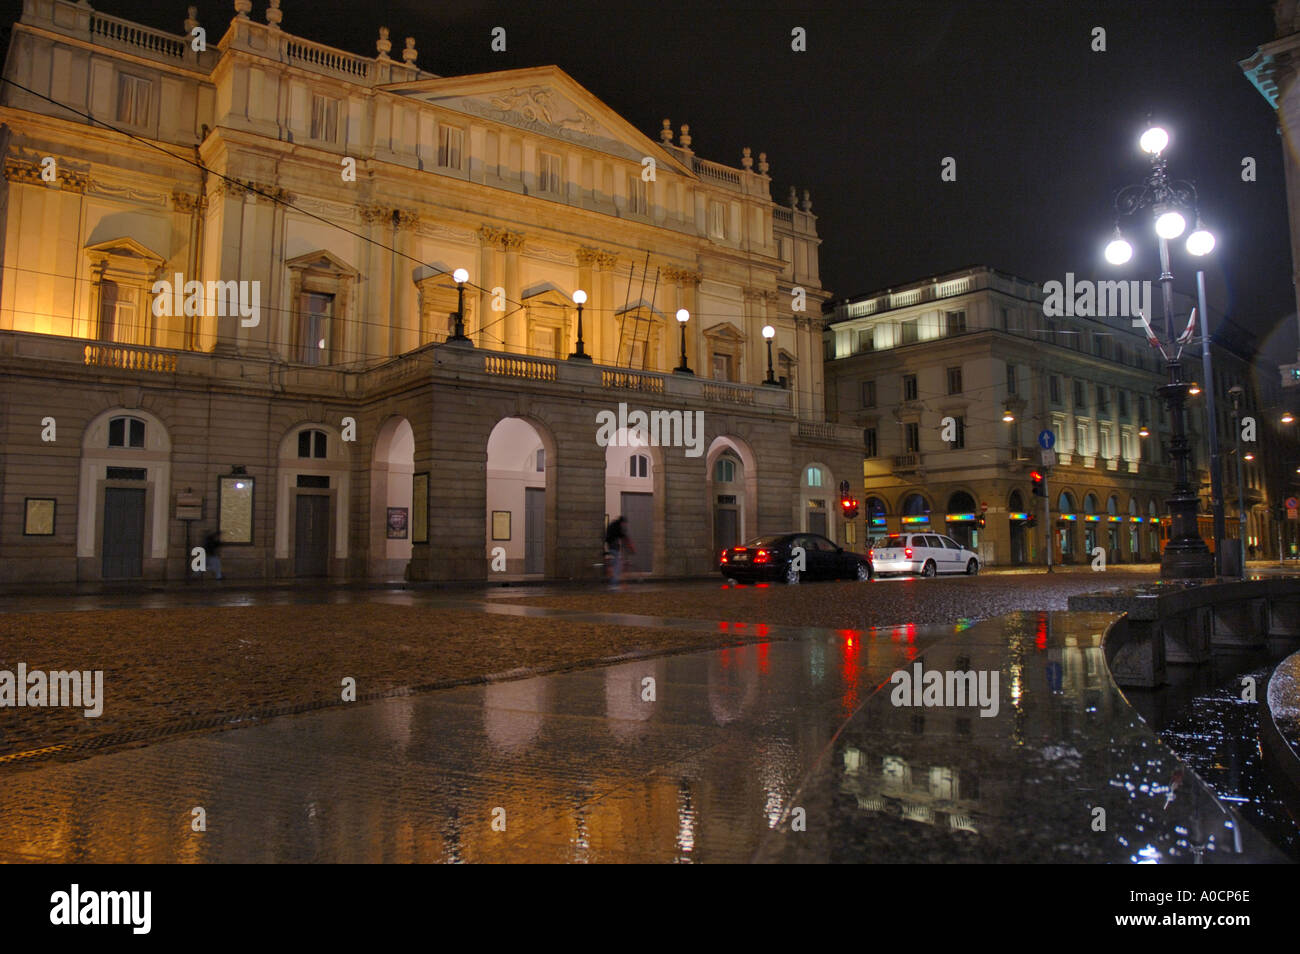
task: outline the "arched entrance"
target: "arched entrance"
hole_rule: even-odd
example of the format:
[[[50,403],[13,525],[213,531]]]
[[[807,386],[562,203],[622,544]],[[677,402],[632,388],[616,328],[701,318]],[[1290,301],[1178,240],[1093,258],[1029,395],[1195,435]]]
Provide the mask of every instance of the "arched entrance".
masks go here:
[[[923,494],[913,493],[905,496],[902,501],[900,508],[900,522],[902,531],[917,530],[928,530],[930,526],[930,518],[931,508],[928,500]]]
[[[869,540],[887,533],[887,508],[885,502],[881,497],[870,496],[865,499],[865,506],[867,522],[867,535]]]
[[[1075,557],[1074,529],[1077,518],[1075,511],[1075,501],[1071,492],[1063,491],[1058,498],[1056,536],[1056,542],[1058,557],[1062,563],[1072,563]]]
[[[706,484],[711,515],[712,534],[711,543],[714,551],[743,543],[753,535],[756,525],[756,495],[757,481],[753,455],[746,443],[730,436],[719,436],[712,441],[706,456]]]
[[[1130,496],[1129,511],[1129,545],[1130,557],[1133,562],[1140,562],[1142,558],[1141,551],[1141,519],[1137,498]]]
[[[417,528],[412,521],[413,511],[414,433],[409,421],[402,417],[392,417],[384,423],[376,439],[371,465],[370,480],[370,556],[368,572],[373,577],[392,580],[405,579],[414,541],[426,542],[427,525]]]
[[[87,426],[82,441],[77,527],[78,576],[85,579],[118,579],[163,578],[168,546],[171,438],[160,420],[150,413],[136,408],[104,411]],[[52,494],[31,497],[45,507],[32,521],[37,533],[54,533],[56,516],[53,504],[43,504]],[[24,530],[30,518],[24,513]]]
[[[1089,560],[1093,559],[1095,550],[1098,546],[1098,527],[1100,520],[1098,513],[1098,499],[1096,495],[1090,492],[1084,497],[1084,518],[1085,558]]]
[[[814,463],[804,467],[801,482],[801,493],[803,517],[803,529],[807,532],[817,534],[833,539],[834,532],[831,503],[837,498],[832,476],[828,468],[818,463]]]
[[[548,511],[548,472],[553,465],[543,436],[529,421],[515,416],[499,420],[490,433],[487,444],[485,540],[489,578],[500,574],[541,576],[545,574],[549,549],[547,543]]]
[[[1160,562],[1162,552],[1161,543],[1160,511],[1156,498],[1149,499],[1148,514],[1148,561],[1155,562]]]
[[[1123,555],[1120,548],[1120,526],[1119,503],[1117,495],[1112,494],[1107,498],[1106,517],[1107,560],[1112,563],[1118,563],[1123,562]]]
[[[279,447],[276,504],[276,558],[278,575],[300,577],[327,577],[346,572],[351,471],[349,449],[336,428],[320,423],[304,423],[290,429]]]
[[[945,517],[946,532],[950,537],[969,549],[977,550],[979,542],[979,534],[977,520],[979,515],[976,508],[976,503],[972,495],[964,491],[956,491],[949,496]]]
[[[626,554],[623,570],[630,573],[652,573],[655,565],[657,512],[655,489],[660,460],[660,448],[645,445],[634,430],[619,428],[606,448],[605,525],[620,515],[627,518],[627,535],[636,551]]]

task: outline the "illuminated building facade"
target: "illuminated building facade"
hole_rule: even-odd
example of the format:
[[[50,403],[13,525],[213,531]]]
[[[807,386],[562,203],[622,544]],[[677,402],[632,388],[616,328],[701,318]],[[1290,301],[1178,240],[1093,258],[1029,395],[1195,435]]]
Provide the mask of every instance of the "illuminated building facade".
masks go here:
[[[817,229],[808,192],[774,203],[765,153],[728,167],[696,156],[688,126],[646,137],[555,66],[446,78],[423,69],[412,37],[397,51],[384,28],[369,58],[286,33],[278,1],[256,22],[242,0],[227,27],[205,33],[192,8],[181,34],[162,32],[62,0],[27,0],[7,53],[0,125],[5,178],[0,206],[0,391],[0,580],[183,579],[196,546],[218,529],[227,577],[479,579],[501,574],[573,578],[599,574],[605,520],[625,512],[639,546],[631,569],[663,576],[709,572],[718,547],[762,532],[805,528],[860,541],[862,525],[840,521],[831,494],[860,467],[856,436],[824,420]],[[644,447],[598,438],[598,414],[667,411],[666,440]],[[680,430],[702,413],[703,434]]]

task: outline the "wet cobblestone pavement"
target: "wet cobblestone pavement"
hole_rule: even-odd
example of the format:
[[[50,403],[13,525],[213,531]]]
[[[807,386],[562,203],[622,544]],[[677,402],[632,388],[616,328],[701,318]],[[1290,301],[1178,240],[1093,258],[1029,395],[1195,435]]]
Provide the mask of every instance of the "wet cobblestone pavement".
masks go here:
[[[0,789],[0,854],[8,861],[525,861],[970,860],[1191,861],[1197,843],[1206,861],[1279,859],[1246,825],[1233,826],[1193,774],[1183,779],[1176,762],[1110,686],[1097,647],[1106,615],[1024,613],[980,625],[805,631],[797,639],[627,662],[606,667],[362,703],[232,731],[184,737],[77,761],[4,772]],[[982,719],[977,709],[896,709],[879,686],[918,659],[928,666],[990,668],[1001,673],[998,717]],[[1106,832],[1092,830],[1096,806],[1107,809]],[[195,807],[205,811],[207,831],[190,830]],[[803,809],[805,831],[790,831],[795,808]]]

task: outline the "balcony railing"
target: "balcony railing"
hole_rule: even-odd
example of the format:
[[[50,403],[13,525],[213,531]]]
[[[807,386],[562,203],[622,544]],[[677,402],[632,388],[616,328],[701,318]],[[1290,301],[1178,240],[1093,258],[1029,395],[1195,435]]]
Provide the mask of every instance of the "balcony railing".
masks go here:
[[[542,359],[488,354],[484,358],[484,370],[489,374],[523,378],[535,380],[556,381],[557,369],[555,362]]]
[[[84,365],[161,373],[171,373],[177,370],[177,358],[175,353],[131,346],[109,345],[86,345],[84,349]]]
[[[748,388],[742,388],[706,382],[703,386],[702,391],[704,398],[709,401],[747,405],[751,405],[755,403],[754,391]]]
[[[918,453],[907,453],[909,454],[895,455],[893,459],[893,469],[898,472],[912,471],[917,469],[920,465],[922,456]]]
[[[664,378],[651,374],[627,371],[607,370],[601,370],[601,386],[610,388],[639,391],[660,394],[665,393]]]
[[[96,12],[91,14],[91,33],[94,38],[111,41],[115,44],[179,60],[184,59],[188,45],[185,39],[118,18]]]

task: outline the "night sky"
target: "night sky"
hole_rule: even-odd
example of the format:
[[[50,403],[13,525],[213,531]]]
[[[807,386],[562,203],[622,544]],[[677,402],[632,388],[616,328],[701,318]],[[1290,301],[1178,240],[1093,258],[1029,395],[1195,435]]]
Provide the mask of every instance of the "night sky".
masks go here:
[[[654,140],[663,118],[690,125],[697,155],[738,166],[743,146],[769,153],[774,198],[783,203],[791,185],[810,189],[822,239],[822,282],[838,297],[848,297],[975,264],[986,264],[1041,282],[1065,276],[1155,279],[1158,274],[1154,237],[1130,231],[1136,256],[1124,269],[1110,270],[1099,253],[1110,232],[1114,191],[1141,178],[1147,165],[1135,142],[1150,112],[1171,131],[1170,174],[1196,183],[1206,223],[1220,238],[1216,252],[1206,261],[1212,314],[1257,335],[1259,347],[1275,359],[1294,360],[1296,335],[1281,150],[1274,114],[1236,64],[1274,36],[1268,2],[999,2],[818,4],[627,2],[369,2],[282,0],[284,30],[372,57],[379,25],[390,27],[396,57],[407,34],[416,37],[422,68],[445,76],[555,63]],[[180,33],[186,3],[101,0],[97,9]],[[210,39],[220,35],[234,4],[198,3]],[[1194,266],[1178,241],[1173,261],[1179,291],[1194,292]],[[491,52],[490,31],[499,25],[507,30],[507,52]],[[1257,182],[1241,181],[1241,161],[1248,155],[1257,160]],[[807,53],[791,52],[791,29],[807,30]],[[957,182],[940,181],[941,159],[957,160]],[[1106,30],[1106,52],[1092,52],[1092,28]],[[8,21],[18,18],[19,2],[3,0]],[[267,0],[254,0],[253,19],[263,20]]]

